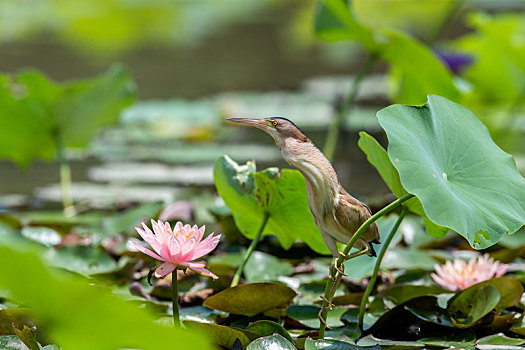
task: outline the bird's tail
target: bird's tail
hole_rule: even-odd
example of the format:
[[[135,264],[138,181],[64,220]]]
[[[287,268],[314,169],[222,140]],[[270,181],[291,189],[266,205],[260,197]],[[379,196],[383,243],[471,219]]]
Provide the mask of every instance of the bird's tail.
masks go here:
[[[366,242],[366,245],[368,249],[369,254],[367,255],[374,257],[378,256],[377,255],[374,248],[372,244],[380,244],[380,237],[378,228],[376,223],[374,222],[369,228],[372,232],[375,238],[371,240]]]

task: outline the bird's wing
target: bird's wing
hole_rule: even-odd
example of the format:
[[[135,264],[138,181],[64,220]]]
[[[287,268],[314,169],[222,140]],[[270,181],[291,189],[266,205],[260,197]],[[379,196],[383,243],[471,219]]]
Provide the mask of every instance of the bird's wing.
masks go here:
[[[367,205],[349,195],[344,189],[339,191],[339,201],[335,211],[335,217],[339,224],[345,228],[350,236],[354,234],[361,225],[363,223],[373,215]],[[380,239],[377,226],[374,222],[363,234],[361,237],[368,242]]]

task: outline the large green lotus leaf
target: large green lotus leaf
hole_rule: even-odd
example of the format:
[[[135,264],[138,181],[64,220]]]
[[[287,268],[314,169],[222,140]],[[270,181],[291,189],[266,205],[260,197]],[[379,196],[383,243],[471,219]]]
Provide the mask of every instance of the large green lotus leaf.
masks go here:
[[[36,158],[47,160],[54,158],[57,148],[57,137],[67,147],[83,147],[92,138],[98,128],[117,121],[121,109],[131,104],[134,98],[134,88],[127,71],[120,67],[113,67],[105,74],[97,78],[56,84],[37,71],[30,70],[22,72],[12,80],[5,76],[0,76],[0,158],[8,158],[23,166]]]
[[[183,348],[211,349],[207,334],[176,327],[166,327],[155,323],[155,316],[149,312],[119,298],[114,295],[106,288],[93,285],[86,280],[78,278],[71,274],[65,275],[55,270],[51,271],[44,265],[37,252],[20,244],[15,248],[0,243],[0,265],[2,269],[0,276],[0,288],[10,291],[13,300],[24,305],[30,309],[31,314],[41,322],[51,339],[65,349],[82,349],[153,348],[170,348],[173,344],[173,339],[177,339],[177,345]]]
[[[358,143],[358,145],[367,156],[368,161],[377,169],[380,175],[392,192],[399,198],[407,194],[408,194],[401,183],[398,172],[391,162],[385,149],[370,135],[365,132],[359,132],[360,137]],[[438,225],[429,220],[425,213],[422,205],[418,198],[415,197],[402,204],[408,207],[409,210],[423,217],[427,231],[431,235],[438,238],[442,237],[448,232],[448,228],[445,228]]]
[[[252,316],[276,308],[283,308],[288,306],[297,294],[294,290],[282,284],[266,282],[259,283],[244,284],[229,288],[207,298],[202,304],[213,309],[240,315]]]
[[[354,40],[359,42],[372,54],[391,65],[391,91],[393,98],[396,102],[412,104],[423,103],[427,94],[438,94],[453,99],[459,98],[459,93],[453,82],[453,76],[428,47],[402,32],[384,28],[370,27],[356,16],[352,3],[348,4],[346,0],[325,0],[318,3],[314,25],[317,34],[321,39],[333,41],[338,40]]]
[[[316,225],[309,209],[306,194],[306,186],[303,177],[298,170],[284,169],[280,171],[274,167],[256,173],[254,163],[249,162],[245,165],[239,165],[227,156],[222,156],[215,161],[214,174],[215,184],[218,192],[232,213],[236,224],[242,233],[249,238],[254,238],[262,222],[266,211],[270,216],[262,235],[276,235],[284,249],[289,249],[296,240],[302,240],[315,251],[322,254],[328,254],[329,252]]]
[[[504,234],[516,232],[525,222],[525,179],[519,174],[512,156],[504,152],[493,142],[487,129],[469,110],[442,97],[429,95],[427,104],[419,107],[413,106],[393,105],[378,112],[377,116],[389,139],[388,154],[391,161],[399,173],[402,185],[407,191],[416,195],[423,205],[426,215],[436,224],[453,229],[465,237],[474,248],[481,249],[494,245]]]

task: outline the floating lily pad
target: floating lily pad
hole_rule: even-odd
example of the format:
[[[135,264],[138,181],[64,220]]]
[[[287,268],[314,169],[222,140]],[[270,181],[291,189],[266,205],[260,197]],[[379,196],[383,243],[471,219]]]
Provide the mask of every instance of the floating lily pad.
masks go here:
[[[388,153],[391,161],[398,171],[404,188],[418,197],[422,203],[428,218],[439,225],[453,229],[468,239],[469,243],[478,250],[495,244],[503,235],[517,231],[525,221],[525,179],[518,173],[513,157],[502,151],[492,140],[485,126],[467,109],[439,96],[429,96],[426,105],[419,107],[396,105],[388,107],[378,112],[377,116],[389,139]]]
[[[519,346],[525,344],[525,339],[511,338],[506,336],[502,333],[497,333],[499,334],[495,334],[484,337],[480,339],[475,343],[478,345],[486,345],[503,346],[508,345]]]
[[[373,346],[360,346],[346,342],[337,340],[329,339],[318,339],[316,340],[308,338],[305,342],[304,350],[320,350],[324,349],[329,350],[365,350],[363,349],[372,350],[382,350],[381,346],[377,345]]]
[[[89,275],[112,271],[117,265],[115,260],[101,250],[91,246],[65,246],[58,248],[51,248],[44,254],[46,261],[50,264],[56,267],[60,267],[80,274]]]
[[[269,349],[282,350],[296,350],[292,340],[292,342],[279,334],[274,334],[268,336],[257,339],[248,345],[247,350],[265,350]]]
[[[253,323],[245,329],[259,334],[263,336],[269,336],[275,333],[277,333],[289,341],[293,343],[293,340],[289,334],[284,328],[284,327],[277,323],[272,321],[266,320],[261,320]]]
[[[254,251],[247,262],[244,270],[244,274],[248,282],[258,282],[272,280],[277,280],[279,276],[287,276],[293,273],[293,267],[289,262],[279,259],[272,255],[256,251]]]
[[[466,328],[474,326],[477,323],[486,315],[494,309],[500,300],[500,295],[497,289],[489,285],[479,285],[479,284],[470,287],[456,294],[449,302],[447,309],[455,326],[459,328]]]
[[[309,209],[306,194],[306,187],[303,176],[296,170],[271,168],[255,173],[255,164],[239,165],[226,155],[217,159],[214,170],[215,183],[219,193],[232,212],[237,226],[246,237],[254,239],[266,213],[270,215],[262,235],[276,235],[284,249],[289,249],[298,238],[303,241],[316,252],[328,254],[329,252],[316,225]]]
[[[217,344],[231,349],[238,338],[244,349],[253,340],[261,336],[256,333],[250,332],[250,331],[238,328],[208,323],[203,323],[192,321],[184,321],[184,325],[191,329],[195,329],[200,330],[205,333]]]
[[[297,293],[285,285],[276,283],[264,282],[262,283],[255,283],[238,285],[224,290],[214,295],[209,297],[204,301],[203,305],[218,310],[234,314],[251,316],[277,308],[286,308],[297,294]]]
[[[56,245],[61,242],[61,237],[59,233],[52,229],[48,227],[43,227],[25,226],[21,231],[22,236],[37,242],[45,246],[50,247]]]
[[[384,298],[388,299],[392,301],[397,304],[400,304],[410,299],[422,296],[429,295],[435,295],[445,293],[451,293],[447,290],[439,287],[417,285],[397,284],[399,285],[394,285],[382,291],[378,296]]]
[[[475,285],[482,286],[489,285],[497,289],[500,295],[500,302],[495,306],[499,309],[505,309],[514,306],[520,302],[523,292],[523,286],[520,281],[516,279],[507,277],[498,277],[500,278],[495,278],[481,282]]]
[[[450,348],[469,349],[475,350],[474,344],[476,339],[475,333],[470,330],[466,331],[460,332],[455,332],[449,333],[439,337],[434,337],[422,338],[417,342],[430,346],[434,346]]]
[[[321,308],[317,306],[309,305],[292,305],[286,310],[286,315],[295,319],[307,326],[313,328],[319,328],[320,324],[318,314]],[[343,308],[335,308],[328,313],[326,321],[329,327],[338,327],[343,325],[343,323],[340,319],[342,314],[344,314],[347,310]]]

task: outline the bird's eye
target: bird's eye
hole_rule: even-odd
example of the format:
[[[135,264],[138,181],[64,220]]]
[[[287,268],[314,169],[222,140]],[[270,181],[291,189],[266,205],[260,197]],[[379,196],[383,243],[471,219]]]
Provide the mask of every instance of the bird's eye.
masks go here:
[[[277,120],[276,122],[275,120],[271,122],[274,127],[276,127],[278,125]]]

